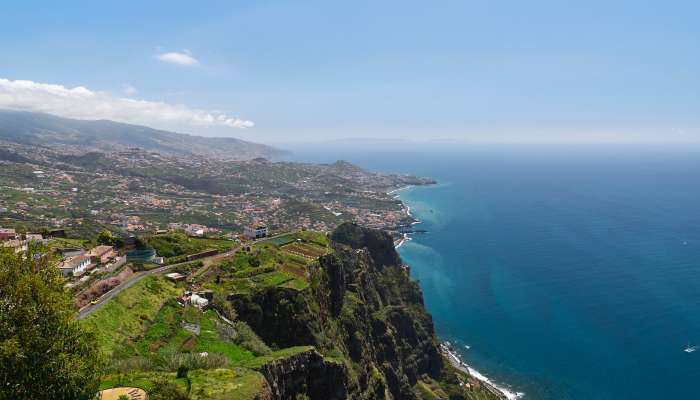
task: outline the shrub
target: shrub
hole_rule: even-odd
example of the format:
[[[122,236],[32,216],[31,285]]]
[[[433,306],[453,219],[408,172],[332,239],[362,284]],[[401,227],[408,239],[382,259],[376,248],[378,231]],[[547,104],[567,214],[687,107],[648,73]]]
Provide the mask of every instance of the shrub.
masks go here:
[[[219,330],[220,336],[225,340],[240,345],[258,356],[271,353],[271,349],[260,338],[244,321],[235,321],[233,327],[226,325],[220,325]]]
[[[123,359],[113,359],[111,363],[111,369],[117,372],[126,373],[130,371],[147,371],[152,369],[153,365],[152,361],[148,358],[144,357],[130,357]]]
[[[152,389],[148,392],[148,400],[189,400],[189,396],[185,393],[181,391],[175,383],[168,381],[164,379],[161,379],[154,382]]]
[[[236,310],[231,303],[227,300],[225,296],[219,293],[215,293],[213,297],[212,303],[212,307],[214,308],[226,318],[231,321],[236,320],[237,316]]]

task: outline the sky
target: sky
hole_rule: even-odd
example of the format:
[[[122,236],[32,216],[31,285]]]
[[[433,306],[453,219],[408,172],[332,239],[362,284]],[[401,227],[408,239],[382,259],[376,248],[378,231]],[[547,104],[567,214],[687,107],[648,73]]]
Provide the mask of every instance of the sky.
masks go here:
[[[40,111],[82,119],[111,119],[207,136],[232,136],[265,143],[341,140],[356,138],[389,140],[540,143],[545,142],[700,142],[700,3],[689,1],[428,1],[224,1],[220,2],[160,1],[64,2],[4,1],[0,20],[0,108]]]

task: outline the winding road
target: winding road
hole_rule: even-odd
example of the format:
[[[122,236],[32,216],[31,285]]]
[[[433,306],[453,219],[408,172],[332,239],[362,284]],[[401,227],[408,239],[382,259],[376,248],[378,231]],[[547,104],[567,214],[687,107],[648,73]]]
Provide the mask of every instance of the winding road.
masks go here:
[[[98,299],[96,304],[90,304],[80,309],[76,318],[79,320],[83,319],[100,308],[106,303],[121,292],[135,284],[149,275],[162,274],[175,267],[194,261],[198,261],[209,262],[233,256],[242,246],[238,246],[226,252],[195,260],[178,263],[161,267],[148,271],[141,271],[134,274],[127,280],[103,295]],[[256,241],[255,243],[260,243],[290,234],[291,232],[284,233]]]
[[[103,295],[98,299],[96,304],[90,304],[80,309],[77,316],[77,320],[81,320],[100,308],[106,303],[121,292],[135,284],[146,277],[150,275],[162,274],[175,267],[195,261],[215,261],[215,260],[232,256],[241,248],[239,246],[227,252],[205,257],[195,260],[178,263],[164,266],[148,271],[141,271],[134,274],[127,280]]]

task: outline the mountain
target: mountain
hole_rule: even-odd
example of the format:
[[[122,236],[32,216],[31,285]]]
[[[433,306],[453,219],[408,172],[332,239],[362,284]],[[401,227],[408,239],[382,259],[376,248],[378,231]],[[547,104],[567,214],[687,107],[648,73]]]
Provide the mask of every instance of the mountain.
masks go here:
[[[80,120],[64,118],[44,113],[4,110],[0,110],[0,140],[32,146],[74,148],[79,151],[112,151],[138,147],[145,150],[163,154],[184,156],[193,155],[212,157],[223,159],[252,159],[258,157],[273,158],[282,154],[282,151],[269,146],[233,138],[215,137],[203,137],[160,130],[142,126],[122,123],[106,120]]]

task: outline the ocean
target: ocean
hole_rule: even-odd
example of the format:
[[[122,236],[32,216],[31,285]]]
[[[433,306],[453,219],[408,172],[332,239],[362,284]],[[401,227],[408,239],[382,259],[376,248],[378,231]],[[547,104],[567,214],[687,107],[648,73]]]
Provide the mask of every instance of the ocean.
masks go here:
[[[428,233],[416,234],[398,250],[419,283],[440,337],[453,343],[467,363],[497,384],[528,399],[700,399],[700,352],[685,353],[686,346],[700,344],[700,151],[665,148],[588,148],[575,150],[555,147],[423,148],[419,151],[410,149],[360,151],[338,148],[321,152],[301,152],[295,157],[316,162],[343,158],[374,170],[410,173],[437,178],[438,185],[411,188],[398,194]]]

